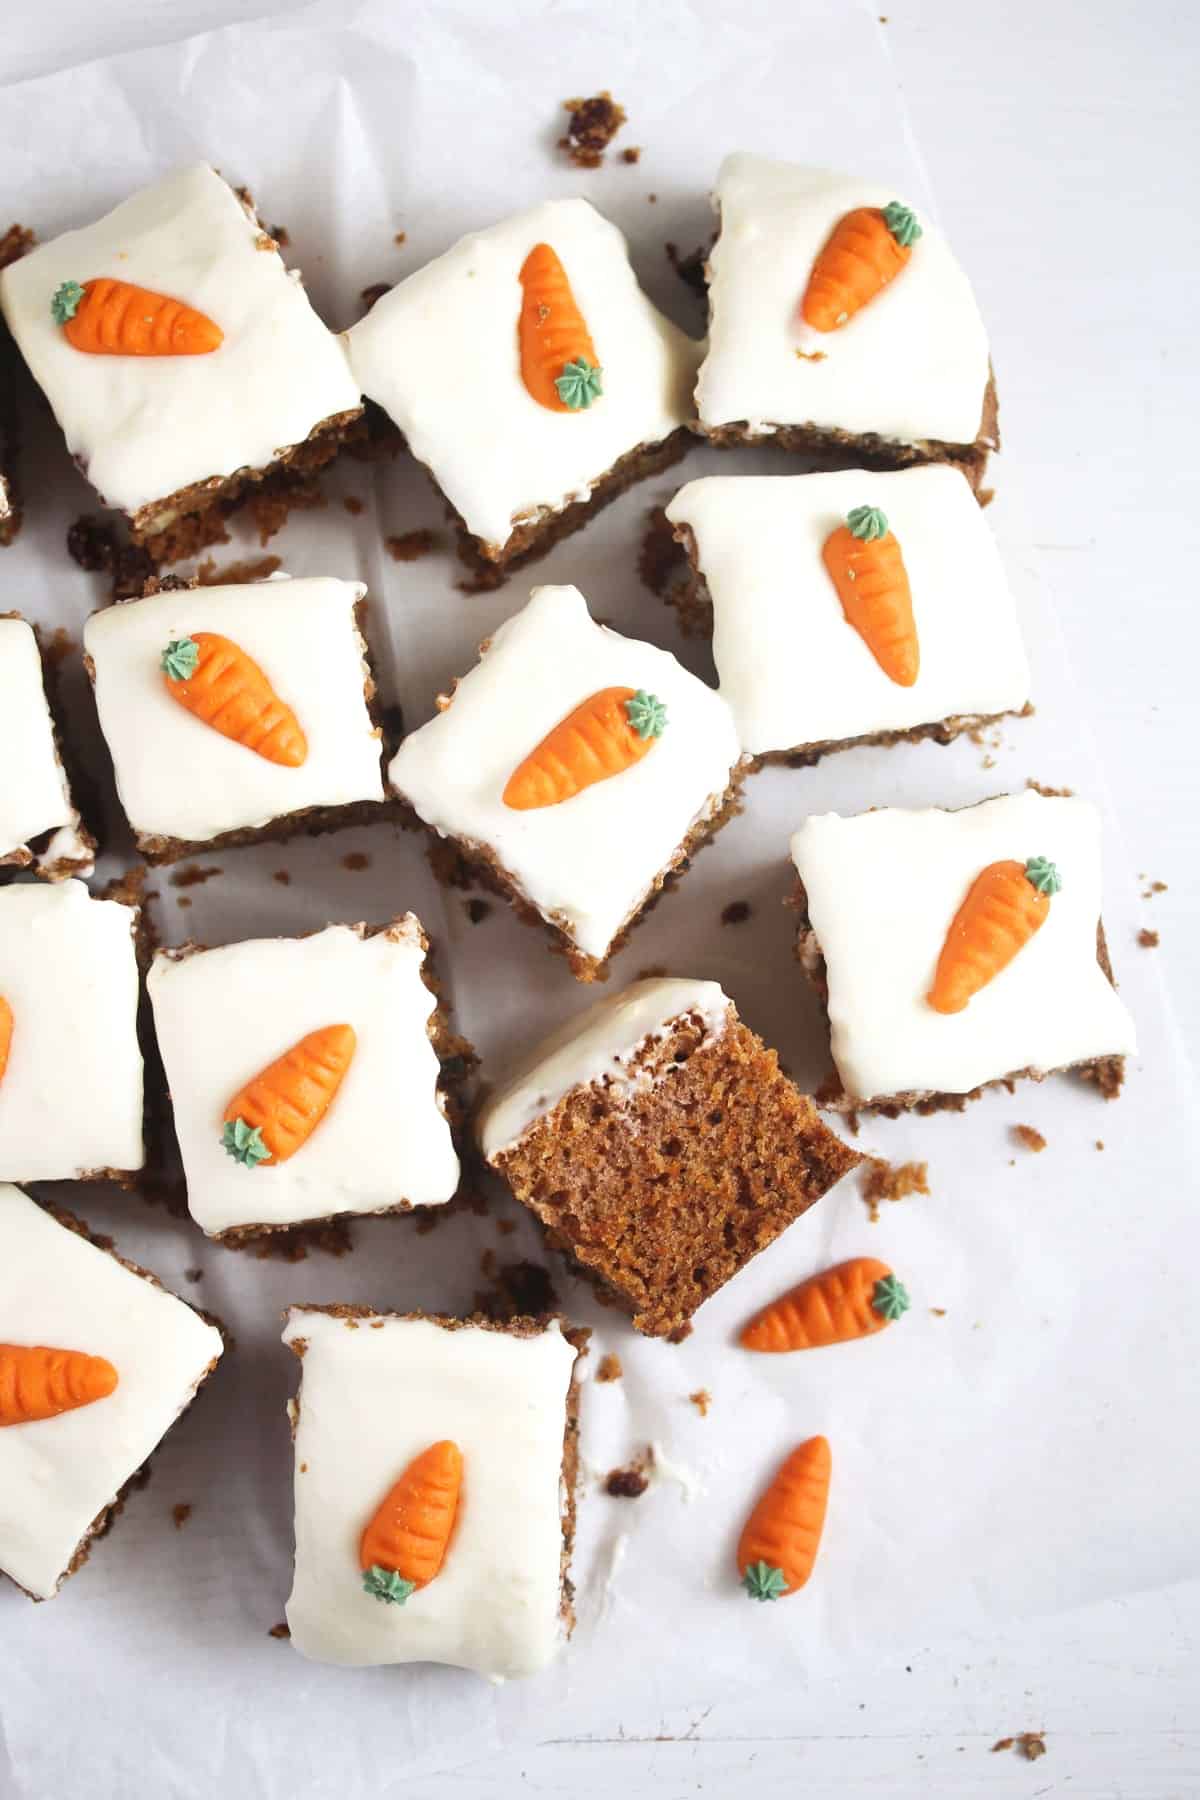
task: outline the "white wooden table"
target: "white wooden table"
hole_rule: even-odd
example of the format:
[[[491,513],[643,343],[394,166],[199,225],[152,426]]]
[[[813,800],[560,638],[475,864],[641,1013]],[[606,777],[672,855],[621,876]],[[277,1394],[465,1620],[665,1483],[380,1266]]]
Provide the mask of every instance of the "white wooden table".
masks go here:
[[[984,8],[953,0],[876,0],[891,10],[880,24],[947,229],[976,284],[990,327],[1001,387],[1007,460],[1020,465],[1034,547],[1055,596],[1080,685],[1081,705],[1101,737],[1112,796],[1136,871],[1169,887],[1146,905],[1145,923],[1163,934],[1157,965],[1191,1044],[1200,1018],[1200,953],[1191,883],[1200,876],[1193,658],[1200,656],[1200,464],[1194,442],[1200,396],[1195,341],[1200,270],[1200,13],[1179,0],[1013,0]],[[836,1796],[840,1798],[1066,1794],[1089,1800],[1184,1800],[1200,1794],[1200,1582],[1035,1625],[987,1643],[934,1648],[915,1641],[905,1658],[803,1691],[770,1691],[695,1714],[610,1718],[597,1692],[589,1731],[402,1788],[411,1800],[474,1800],[506,1795],[607,1796]],[[0,84],[108,53],[290,8],[276,0],[108,0],[100,10],[77,0],[7,0],[0,44]],[[1033,1764],[989,1748],[998,1737],[1044,1728],[1048,1754]]]

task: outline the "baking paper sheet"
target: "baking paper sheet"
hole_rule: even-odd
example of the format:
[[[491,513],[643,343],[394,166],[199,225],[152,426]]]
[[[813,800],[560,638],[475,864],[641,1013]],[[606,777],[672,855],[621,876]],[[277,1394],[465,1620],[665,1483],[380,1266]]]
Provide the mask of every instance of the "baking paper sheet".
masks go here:
[[[289,1590],[291,1457],[284,1408],[297,1368],[277,1339],[288,1301],[368,1300],[382,1307],[468,1308],[481,1285],[480,1255],[545,1260],[534,1224],[503,1194],[421,1236],[411,1218],[353,1225],[354,1253],[285,1265],[209,1245],[191,1224],[134,1197],[60,1188],[56,1196],[230,1326],[237,1345],[86,1569],[40,1608],[0,1583],[0,1793],[8,1800],[129,1795],[400,1795],[419,1771],[478,1758],[492,1743],[616,1726],[769,1682],[791,1707],[805,1679],[917,1644],[1196,1575],[1196,1441],[1183,1416],[1200,1348],[1191,1089],[1153,959],[1135,950],[1132,876],[1110,819],[1105,910],[1109,942],[1143,1045],[1116,1106],[1067,1079],[987,1096],[962,1116],[864,1124],[860,1147],[929,1162],[931,1195],[884,1206],[876,1224],[848,1181],[705,1308],[684,1346],[644,1342],[554,1265],[565,1312],[595,1329],[589,1368],[615,1349],[625,1377],[585,1391],[577,1631],[565,1657],[541,1678],[499,1689],[449,1668],[343,1671],[310,1665],[270,1634]],[[667,265],[665,239],[690,250],[710,232],[706,193],[721,155],[734,146],[883,173],[923,211],[937,212],[910,142],[873,13],[844,4],[671,4],[640,10],[523,1],[505,6],[320,7],[4,90],[0,110],[0,222],[18,216],[46,235],[85,220],[180,161],[204,156],[255,192],[332,325],[358,317],[360,288],[410,273],[468,229],[540,198],[583,191],[627,231],[644,285],[683,325],[700,330],[698,307]],[[993,521],[1018,593],[1033,657],[1037,716],[1005,728],[1000,744],[864,750],[751,779],[746,807],[614,961],[614,986],[653,966],[718,978],[804,1084],[824,1075],[828,1058],[816,1004],[792,958],[786,840],[805,812],[892,803],[961,805],[1035,779],[1104,797],[1052,606],[1021,523],[1018,470],[999,467]],[[675,650],[711,680],[707,653],[636,580],[636,552],[646,510],[696,474],[795,470],[769,454],[694,451],[675,475],[638,489],[497,594],[464,595],[449,551],[403,566],[382,550],[382,536],[440,524],[437,501],[411,465],[342,464],[325,484],[328,507],[296,517],[272,546],[290,571],[364,577],[379,681],[412,728],[534,581],[576,581],[599,617]],[[164,935],[214,942],[417,910],[436,940],[458,1021],[494,1073],[517,1048],[592,998],[500,904],[472,924],[461,895],[434,886],[417,835],[378,828],[202,860],[221,872],[191,888],[152,878]],[[758,1304],[823,1263],[858,1252],[886,1257],[911,1287],[913,1311],[884,1339],[797,1359],[751,1359],[733,1349],[735,1329]],[[820,1570],[803,1596],[772,1608],[748,1605],[731,1571],[743,1513],[787,1446],[818,1430],[834,1444],[835,1482]],[[0,603],[77,635],[105,588],[65,558],[65,529],[92,501],[46,421],[32,427],[26,534],[0,561]],[[582,174],[554,155],[562,97],[607,85],[627,107],[641,162]],[[640,1500],[608,1499],[599,1478],[654,1443],[659,1473]],[[67,690],[106,782],[76,651],[67,662]],[[1013,1143],[1012,1123],[1032,1123],[1049,1141],[1037,1157]],[[750,903],[744,924],[720,923],[731,900]],[[244,525],[222,559],[256,549]],[[711,1392],[707,1418],[687,1397]]]

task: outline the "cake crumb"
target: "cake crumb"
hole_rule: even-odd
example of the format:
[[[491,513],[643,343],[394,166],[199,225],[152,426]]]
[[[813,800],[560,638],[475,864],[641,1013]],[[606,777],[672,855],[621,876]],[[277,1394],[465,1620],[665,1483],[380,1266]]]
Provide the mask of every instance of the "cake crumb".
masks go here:
[[[262,252],[275,252],[279,249],[278,241],[266,232],[260,231],[255,238],[255,248]]]
[[[656,204],[658,198],[657,193],[653,192],[647,193],[647,200],[649,204]]]
[[[515,1220],[501,1217],[495,1220],[495,1224],[498,1235],[505,1236],[512,1235],[517,1229]]]
[[[343,498],[343,506],[350,515],[356,517],[361,515],[365,509],[365,504],[358,496],[348,495]]]
[[[172,887],[183,889],[203,884],[223,873],[223,869],[216,865],[205,867],[198,864],[186,864],[169,876],[169,882]]]
[[[196,1266],[185,1269],[185,1279],[190,1283],[197,1283],[202,1279],[204,1271],[201,1267]]]
[[[278,884],[284,886],[290,885],[291,879],[290,872],[286,869],[280,869],[273,872],[272,879]]]
[[[605,151],[627,118],[624,108],[614,100],[610,91],[602,90],[592,97],[563,100],[562,107],[570,115],[566,135],[559,139],[557,147],[565,152],[573,165],[579,168],[596,168],[602,165]]]
[[[492,910],[491,903],[481,898],[471,897],[464,902],[464,909],[469,920],[473,924],[478,924],[489,915]]]
[[[348,852],[342,859],[342,867],[346,870],[352,872],[360,872],[370,867],[371,861],[370,855],[365,852]]]
[[[1147,900],[1158,894],[1168,891],[1168,884],[1160,880],[1154,880],[1149,883],[1143,892],[1142,897]],[[1146,876],[1142,876],[1141,880],[1146,880]]]
[[[1032,778],[1028,778],[1026,782],[1026,788],[1036,792],[1045,797],[1074,798],[1074,789],[1067,787],[1054,787],[1040,782]]]
[[[678,1345],[684,1342],[693,1334],[694,1326],[689,1319],[673,1329],[668,1335],[666,1341],[674,1345]]]
[[[702,1418],[707,1417],[711,1405],[712,1397],[708,1389],[701,1388],[689,1394],[688,1399],[696,1408]]]
[[[1105,1147],[1104,1141],[1097,1139],[1095,1142],[1095,1149],[1099,1152],[1104,1151]]]
[[[752,906],[744,900],[730,902],[721,912],[720,918],[723,925],[738,925],[745,922],[752,915]]]
[[[1013,1137],[1030,1152],[1039,1153],[1047,1147],[1047,1140],[1043,1134],[1035,1128],[1025,1124],[1014,1124],[1011,1129]]]
[[[642,1467],[635,1464],[630,1467],[612,1470],[608,1475],[604,1484],[605,1492],[612,1497],[630,1499],[640,1497],[649,1486],[649,1478]]]
[[[686,254],[681,253],[675,243],[668,241],[664,246],[667,257],[676,274],[699,297],[704,298],[707,293],[707,277],[705,271],[708,255],[707,247],[701,246]]]
[[[426,528],[418,528],[403,534],[385,537],[385,547],[394,561],[407,563],[418,560],[432,552],[438,543],[436,532]]]
[[[1137,942],[1141,947],[1148,948],[1158,947],[1161,939],[1157,931],[1146,928],[1142,928],[1138,933]]]
[[[174,1524],[176,1530],[181,1530],[192,1514],[193,1508],[192,1503],[176,1503],[172,1508],[172,1516]]]
[[[477,1308],[495,1322],[506,1323],[517,1317],[536,1317],[555,1312],[558,1307],[558,1297],[547,1268],[527,1260],[495,1266],[494,1251],[484,1251],[483,1261],[490,1259],[489,1268],[495,1270],[493,1288],[488,1292],[476,1296]]]
[[[261,557],[244,559],[219,567],[213,558],[207,557],[199,562],[196,569],[196,578],[200,586],[250,584],[266,579],[282,566],[282,558],[274,555],[266,555]]]
[[[176,904],[181,909],[187,909],[191,907],[193,903],[190,897],[180,895],[177,900]]]
[[[626,164],[633,165],[640,162],[642,152],[640,146],[632,146],[624,149],[621,153],[621,160]]]
[[[404,231],[400,231],[394,234],[393,242],[398,247],[403,246],[407,241],[407,233]]]
[[[991,1753],[1003,1752],[1014,1749],[1026,1760],[1035,1761],[1047,1753],[1044,1730],[1017,1734],[1000,1738],[991,1747]]]
[[[264,491],[251,496],[246,504],[262,548],[282,529],[293,511],[314,510],[324,508],[327,500],[314,483],[298,482],[281,492]]]
[[[339,1259],[353,1249],[353,1241],[348,1224],[341,1220],[330,1220],[315,1224],[268,1231],[240,1238],[226,1238],[222,1241],[230,1248],[251,1251],[257,1260],[279,1260],[293,1264],[306,1260],[310,1252],[319,1252]]]
[[[929,1195],[928,1167],[925,1162],[909,1162],[893,1166],[885,1158],[867,1157],[861,1184],[862,1196],[869,1209],[871,1222],[878,1221],[880,1200],[899,1201],[915,1194]]]
[[[612,1352],[608,1352],[601,1358],[596,1370],[595,1381],[603,1383],[608,1383],[621,1379],[624,1371],[619,1356]]]
[[[290,1628],[286,1621],[281,1621],[270,1628],[267,1635],[271,1638],[285,1640],[290,1639],[291,1635]]]
[[[939,1307],[931,1307],[929,1310],[932,1316],[941,1318],[947,1316],[947,1309]]]

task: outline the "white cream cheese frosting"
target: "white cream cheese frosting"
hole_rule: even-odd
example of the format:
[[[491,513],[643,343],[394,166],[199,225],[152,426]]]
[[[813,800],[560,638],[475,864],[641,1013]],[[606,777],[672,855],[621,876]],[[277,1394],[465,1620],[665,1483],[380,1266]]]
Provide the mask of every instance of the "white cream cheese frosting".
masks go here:
[[[368,935],[364,926],[333,925],[309,937],[251,940],[185,954],[157,953],[147,981],[185,1173],[189,1211],[209,1235],[253,1225],[288,1225],[346,1213],[369,1214],[400,1205],[431,1206],[447,1203],[458,1186],[459,1164],[436,1086],[440,1065],[427,1031],[437,1000],[422,979],[425,953],[419,921],[410,913],[388,930]],[[243,1165],[222,1147],[224,1109],[245,1084],[314,1029],[348,1023],[357,1034],[354,1056],[326,1115],[296,1154],[277,1164]]]
[[[1029,1069],[1042,1073],[1105,1055],[1132,1054],[1137,1047],[1132,1019],[1096,961],[1097,931],[1101,906],[1100,820],[1092,805],[1076,798],[1045,797],[1032,790],[956,811],[883,809],[848,818],[830,814],[808,818],[791,840],[792,858],[806,890],[810,920],[826,964],[832,1055],[848,1097],[865,1101],[910,1092],[965,1093],[990,1080]],[[926,1002],[947,930],[976,877],[994,861],[1038,856],[1054,861],[1062,881],[1042,925],[1009,963],[956,1014],[941,1014]]]
[[[881,208],[906,197],[893,188],[845,175],[736,152],[723,161],[715,194],[721,230],[709,258],[710,337],[696,387],[696,407],[702,426],[717,427],[744,422],[759,433],[781,425],[809,425],[921,444],[929,439],[967,445],[978,438],[989,368],[986,334],[969,283],[939,231],[922,215],[922,233],[904,270],[840,329],[822,334],[800,323],[800,309],[814,261],[842,216],[858,207]]]
[[[13,1027],[7,1067],[0,1085],[0,1180],[69,1180],[100,1170],[130,1171],[143,1166],[143,1065],[136,1027],[139,981],[134,939],[137,910],[118,902],[92,898],[81,881],[69,880],[56,885],[20,884],[0,889],[0,993],[12,1009]]]
[[[514,1145],[536,1121],[549,1113],[575,1088],[600,1083],[609,1089],[626,1090],[639,1079],[630,1065],[639,1050],[649,1042],[665,1037],[679,1018],[693,1014],[700,1016],[708,1037],[719,1036],[729,1019],[732,1004],[717,982],[686,978],[647,978],[634,983],[620,993],[598,1001],[535,1046],[506,1081],[491,1094],[480,1111],[475,1129],[484,1157],[490,1162]]]
[[[504,546],[515,523],[544,509],[555,511],[589,495],[598,480],[628,451],[663,439],[691,416],[691,392],[700,348],[655,309],[638,286],[622,234],[580,197],[544,203],[467,237],[382,298],[346,336],[354,379],[402,431],[414,456],[427,467],[471,534],[489,545]],[[603,394],[584,410],[551,412],[531,398],[521,378],[518,343],[522,267],[531,249],[544,241],[557,253],[591,336],[602,372]]]
[[[572,586],[538,587],[525,607],[496,630],[477,667],[457,683],[451,704],[404,741],[389,767],[391,785],[439,835],[489,847],[532,905],[561,926],[582,953],[600,959],[693,827],[717,811],[740,753],[731,713],[723,700],[664,651],[593,623],[581,592]],[[587,697],[612,685],[647,690],[666,704],[667,724],[649,752],[632,767],[556,805],[521,811],[505,805],[502,797],[510,775],[543,738]]]
[[[178,590],[107,606],[87,619],[83,646],[92,663],[99,720],[112,757],[121,802],[135,834],[203,842],[229,830],[258,828],[310,806],[330,807],[384,799],[380,734],[371,720],[364,690],[367,668],[353,609],[366,590],[361,583],[317,576]],[[307,739],[307,756],[297,768],[274,763],[217,731],[179,704],[165,683],[160,659],[169,642],[202,631],[224,635],[238,644],[261,668],[279,697],[292,708]]]
[[[0,767],[6,772],[0,787],[0,861],[29,847],[29,841],[50,831],[76,833],[80,822],[69,793],[65,772],[58,758],[51,717],[44,690],[41,660],[33,629],[24,619],[0,617]],[[78,873],[89,873],[87,850],[76,834],[71,843],[61,838],[58,851],[83,861]]]
[[[0,1568],[36,1598],[51,1599],[91,1524],[154,1450],[223,1349],[221,1334],[181,1301],[56,1220],[15,1187],[0,1184],[0,1334],[7,1343],[78,1351],[107,1359],[117,1371],[117,1387],[108,1397],[54,1417],[0,1428]]]
[[[936,722],[955,716],[1019,711],[1030,697],[1029,672],[1015,607],[995,542],[968,483],[954,467],[929,465],[885,474],[853,470],[792,476],[706,478],[685,485],[666,508],[669,521],[691,527],[714,612],[713,650],[722,692],[733,712],[744,749],[756,755]],[[821,554],[825,542],[856,506],[881,508],[899,544],[910,586],[921,658],[918,679],[908,688],[885,674],[860,634],[849,624]]]
[[[0,310],[64,432],[70,450],[107,504],[131,514],[196,482],[268,466],[325,420],[361,405],[342,343],[314,313],[297,275],[289,270],[230,187],[206,164],[181,169],[133,195],[96,223],[55,238],[0,272]],[[223,343],[209,354],[157,357],[87,354],[74,348],[51,316],[51,301],[61,283],[115,277],[174,298],[208,315],[223,331]]]
[[[561,1573],[565,1410],[576,1352],[555,1322],[533,1336],[517,1336],[476,1326],[449,1328],[430,1321],[386,1315],[349,1319],[293,1306],[283,1341],[304,1351],[295,1433],[295,1577],[286,1610],[293,1646],[313,1660],[355,1666],[428,1661],[452,1664],[497,1679],[533,1674],[553,1657],[563,1637]],[[401,1605],[385,1603],[363,1591],[359,1539],[382,1499],[417,1454],[444,1438],[457,1443],[464,1463],[459,1511],[440,1574]]]

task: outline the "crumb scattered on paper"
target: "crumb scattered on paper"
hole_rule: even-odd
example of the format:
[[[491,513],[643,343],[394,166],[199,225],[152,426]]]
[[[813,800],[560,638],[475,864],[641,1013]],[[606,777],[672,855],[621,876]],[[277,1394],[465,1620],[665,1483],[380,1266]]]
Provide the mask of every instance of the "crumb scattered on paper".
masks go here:
[[[991,1747],[992,1753],[1004,1752],[1015,1749],[1018,1754],[1029,1761],[1035,1761],[1046,1754],[1045,1731],[1021,1733],[1000,1738]]]
[[[1160,880],[1149,881],[1142,895],[1142,899],[1149,899],[1168,890],[1168,884]],[[1143,875],[1139,878],[1145,882],[1148,878]]]
[[[621,159],[623,163],[632,165],[640,162],[642,152],[640,146],[632,146],[624,149],[621,153]]]
[[[1105,1144],[1103,1140],[1097,1139],[1095,1142],[1095,1149],[1102,1152],[1105,1148]]]
[[[342,859],[342,868],[351,872],[360,872],[370,868],[371,858],[368,852],[357,851],[347,853]]]
[[[437,547],[437,534],[429,528],[418,528],[403,534],[385,537],[385,546],[390,556],[397,562],[413,562],[429,554]]]
[[[200,586],[228,585],[254,583],[266,579],[281,567],[282,558],[275,555],[265,555],[260,557],[243,559],[221,566],[211,557],[203,558],[196,567],[196,577]]]
[[[343,506],[350,515],[356,517],[361,515],[365,509],[365,504],[358,496],[348,495],[343,498]]]
[[[202,1267],[196,1266],[185,1269],[185,1279],[190,1283],[197,1283],[202,1279],[203,1271]]]
[[[290,885],[291,879],[290,872],[286,869],[280,869],[273,872],[272,878],[277,884],[285,886]]]
[[[722,925],[737,925],[745,922],[752,914],[751,904],[743,900],[729,902],[722,911],[720,916]]]
[[[940,1307],[931,1307],[929,1310],[932,1316],[941,1318],[947,1316],[947,1309]]]
[[[186,1524],[191,1515],[193,1508],[191,1503],[176,1503],[172,1508],[172,1517],[175,1528],[179,1531]]]
[[[619,1356],[612,1352],[604,1353],[596,1369],[595,1381],[603,1383],[608,1383],[621,1379],[623,1373],[623,1369]]]
[[[707,1417],[712,1401],[711,1393],[707,1389],[701,1388],[689,1394],[688,1399],[695,1406],[701,1417]]]
[[[291,1637],[290,1628],[286,1621],[280,1621],[269,1629],[268,1636],[275,1639],[285,1640]]]
[[[641,1467],[635,1465],[610,1471],[605,1480],[604,1487],[606,1493],[612,1497],[627,1499],[640,1497],[649,1486],[649,1478]]]
[[[471,897],[464,902],[464,909],[469,920],[473,924],[477,924],[483,921],[492,911],[492,904],[480,897]]]
[[[344,1220],[334,1220],[312,1225],[289,1227],[241,1239],[233,1238],[223,1240],[229,1248],[248,1251],[259,1260],[278,1260],[293,1264],[305,1260],[313,1252],[340,1258],[353,1250],[353,1240],[349,1226]]]
[[[588,169],[597,168],[603,163],[605,151],[626,120],[626,112],[607,89],[593,96],[562,101],[563,108],[570,115],[566,134],[558,140],[558,148],[564,152],[575,167]],[[627,155],[624,160],[637,160],[637,155],[631,158]]]
[[[1137,942],[1141,947],[1148,948],[1158,947],[1160,940],[1159,933],[1155,930],[1144,928],[1138,931]]]
[[[222,866],[204,866],[197,864],[185,864],[169,875],[170,885],[175,888],[184,889],[203,884],[223,873]]]
[[[870,1157],[866,1161],[861,1178],[861,1192],[872,1222],[878,1220],[880,1201],[894,1202],[916,1195],[929,1195],[928,1168],[926,1162],[908,1162],[895,1166],[884,1158]]]
[[[1016,1124],[1011,1127],[1013,1137],[1026,1149],[1034,1153],[1039,1153],[1047,1147],[1047,1140],[1043,1134],[1035,1128],[1026,1124]]]

